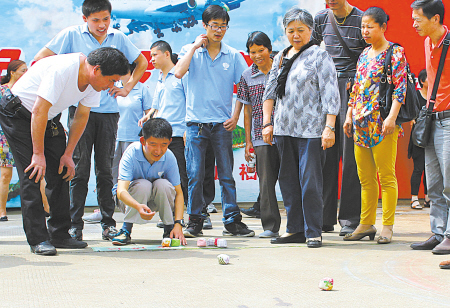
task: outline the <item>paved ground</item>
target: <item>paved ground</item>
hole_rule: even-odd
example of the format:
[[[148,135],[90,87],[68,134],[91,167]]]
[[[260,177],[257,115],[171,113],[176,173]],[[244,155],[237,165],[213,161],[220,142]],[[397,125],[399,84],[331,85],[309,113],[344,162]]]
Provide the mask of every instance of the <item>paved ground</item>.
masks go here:
[[[0,307],[240,307],[328,307],[332,306],[399,307],[450,307],[450,271],[439,269],[438,264],[450,256],[437,256],[428,251],[414,251],[409,248],[410,243],[429,238],[429,210],[412,210],[407,206],[399,206],[397,210],[394,240],[390,245],[379,245],[374,241],[344,242],[337,232],[323,234],[324,247],[317,249],[308,249],[305,244],[282,246],[271,245],[267,239],[251,238],[228,238],[228,249],[197,249],[195,239],[188,239],[188,249],[179,250],[97,252],[92,250],[115,246],[101,239],[101,227],[97,224],[86,225],[84,235],[90,247],[82,250],[70,250],[58,249],[58,255],[53,257],[37,256],[30,252],[23,232],[20,211],[9,211],[10,222],[0,222]],[[147,247],[160,244],[162,230],[155,227],[156,220],[148,225],[135,225],[132,236],[135,244],[127,247]],[[205,231],[205,237],[222,237],[221,212],[212,215],[214,230]],[[324,277],[332,277],[336,283],[332,292],[318,290],[319,280]],[[258,234],[262,232],[259,219],[248,218],[244,220]],[[231,259],[230,265],[219,265],[216,256],[220,253],[227,253]],[[123,215],[117,214],[116,218],[120,228]],[[283,209],[282,231],[286,223]],[[376,227],[381,228],[381,222],[378,218]]]

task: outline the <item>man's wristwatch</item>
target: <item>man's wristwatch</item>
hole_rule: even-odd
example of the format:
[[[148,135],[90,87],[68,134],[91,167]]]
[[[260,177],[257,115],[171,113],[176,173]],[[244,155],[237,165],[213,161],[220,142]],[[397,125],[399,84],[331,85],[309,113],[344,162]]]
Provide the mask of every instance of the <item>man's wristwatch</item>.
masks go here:
[[[184,224],[184,220],[182,219],[180,220],[176,220],[175,219],[174,224],[178,224],[177,223],[181,225],[183,228]]]
[[[326,127],[330,128],[331,131],[335,132],[335,127],[330,126],[332,125],[326,124]]]

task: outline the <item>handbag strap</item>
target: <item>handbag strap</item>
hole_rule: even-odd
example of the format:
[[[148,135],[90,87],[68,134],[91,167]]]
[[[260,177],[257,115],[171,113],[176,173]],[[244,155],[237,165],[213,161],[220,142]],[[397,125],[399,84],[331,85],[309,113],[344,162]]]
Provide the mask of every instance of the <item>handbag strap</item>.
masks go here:
[[[386,95],[388,92],[392,91],[393,86],[392,81],[392,58],[393,50],[394,46],[400,46],[399,44],[395,43],[389,47],[386,53],[384,65],[383,70],[381,77],[379,91],[379,105],[384,108],[388,104],[387,100]]]
[[[343,39],[337,26],[336,21],[334,15],[331,10],[328,10],[328,14],[330,21],[330,22],[339,41],[345,51],[352,60],[353,62],[357,63],[358,59],[353,52],[351,52],[349,48]]]
[[[430,99],[428,110],[431,113],[434,108],[435,102],[442,72],[443,70],[444,65],[446,56],[449,48],[450,40],[450,31],[446,36],[443,42],[443,49],[441,55],[437,72]]]

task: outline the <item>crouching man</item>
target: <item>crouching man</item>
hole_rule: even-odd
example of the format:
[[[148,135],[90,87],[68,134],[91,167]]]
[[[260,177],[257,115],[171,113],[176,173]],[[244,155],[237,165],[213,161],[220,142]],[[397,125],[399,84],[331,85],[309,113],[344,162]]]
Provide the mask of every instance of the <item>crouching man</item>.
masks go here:
[[[113,245],[126,245],[131,243],[131,233],[134,222],[140,224],[147,223],[153,218],[157,211],[164,225],[164,232],[163,237],[178,238],[183,246],[187,244],[182,231],[184,202],[177,161],[174,155],[168,148],[172,138],[172,128],[168,121],[162,118],[154,118],[147,121],[143,126],[141,133],[140,142],[133,142],[127,149],[120,160],[118,182],[113,189],[113,195],[117,205],[125,214],[123,226],[118,234],[112,239]]]
[[[89,117],[90,108],[99,106],[100,91],[113,87],[114,83],[129,72],[129,62],[123,54],[115,48],[105,47],[91,52],[87,57],[81,53],[76,53],[52,56],[36,62],[11,89],[12,93],[18,96],[23,104],[19,110],[6,103],[0,106],[0,123],[8,141],[16,163],[20,184],[23,226],[32,252],[43,255],[53,255],[57,253],[56,248],[84,248],[88,244],[71,238],[68,232],[71,224],[69,209],[69,182],[73,177],[75,172],[72,157],[74,149],[84,130]],[[60,113],[78,101],[79,105],[69,133],[69,138],[67,143],[64,129],[60,122]],[[40,190],[40,180],[45,177],[47,183],[46,191],[50,207],[50,218],[46,221]]]

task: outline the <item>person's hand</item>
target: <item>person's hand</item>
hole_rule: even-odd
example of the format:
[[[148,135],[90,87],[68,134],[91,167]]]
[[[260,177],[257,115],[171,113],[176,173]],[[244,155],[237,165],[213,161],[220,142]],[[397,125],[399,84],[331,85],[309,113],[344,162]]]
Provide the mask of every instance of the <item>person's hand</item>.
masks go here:
[[[396,120],[389,116],[383,121],[382,130],[382,136],[386,136],[393,133],[395,129],[395,125],[396,125],[395,121]]]
[[[186,145],[186,130],[183,135],[183,141],[185,147]]]
[[[343,130],[345,134],[348,138],[351,138],[352,136],[352,118],[347,116],[345,121],[343,125]]]
[[[73,178],[75,174],[75,165],[71,156],[64,154],[60,159],[60,163],[58,171],[58,174],[61,174],[63,172],[63,168],[66,167],[67,172],[66,173],[63,177],[66,181],[71,181]]]
[[[329,127],[325,127],[325,128],[322,134],[322,146],[323,150],[327,150],[325,149],[330,148],[334,145],[335,141],[335,132],[332,131]]]
[[[144,204],[140,204],[138,211],[142,219],[147,220],[151,220],[154,216],[157,213],[152,211],[148,206]]]
[[[183,234],[182,227],[180,224],[176,223],[174,226],[174,227],[170,233],[170,239],[175,238],[179,239],[182,245],[187,245],[187,242]]]
[[[33,154],[32,157],[31,164],[25,169],[25,173],[26,173],[31,170],[33,170],[28,179],[32,179],[36,174],[35,183],[38,183],[43,177],[44,179],[46,168],[46,162],[44,154]]]
[[[249,150],[253,148],[253,145],[251,141],[247,142],[246,141],[245,152],[245,159],[248,163],[249,162],[253,159],[252,158],[251,154]]]
[[[415,119],[411,121],[410,120],[410,124],[411,128],[415,125],[416,121]]]
[[[129,91],[127,89],[123,88],[119,88],[115,86],[112,86],[108,91],[109,95],[110,95],[115,98],[117,98],[117,96],[126,97],[129,93]]]
[[[223,123],[224,128],[228,131],[233,131],[236,127],[238,121],[239,120],[233,117],[227,120]]]
[[[208,39],[206,35],[207,34],[200,34],[196,39],[193,45],[196,49],[200,47],[206,47],[208,43]]]
[[[272,145],[273,137],[273,125],[272,125],[265,127],[262,131],[263,141],[268,144],[271,145]]]
[[[150,119],[151,115],[152,114],[148,113],[139,120],[138,123],[139,126],[142,127],[144,123],[148,121]]]

